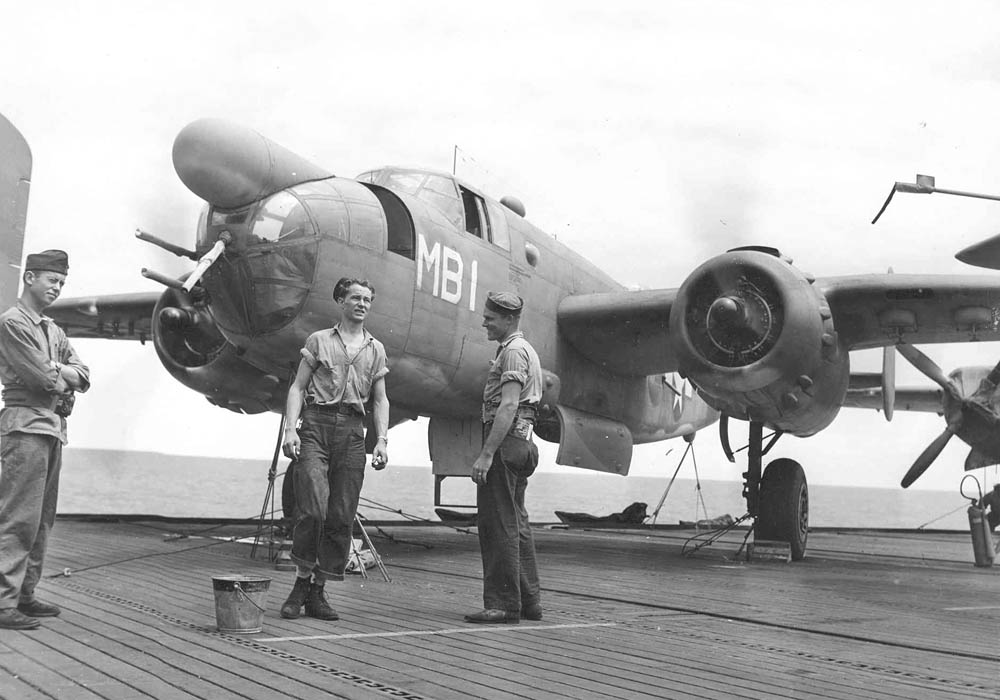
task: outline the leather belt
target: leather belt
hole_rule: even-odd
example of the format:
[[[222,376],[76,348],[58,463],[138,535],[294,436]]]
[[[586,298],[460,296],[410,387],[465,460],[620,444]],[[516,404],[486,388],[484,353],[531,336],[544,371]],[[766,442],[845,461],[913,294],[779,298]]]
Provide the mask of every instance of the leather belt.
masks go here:
[[[5,408],[22,407],[50,410],[55,410],[55,408],[58,404],[59,400],[59,396],[55,396],[49,401],[44,403],[32,402],[17,400],[10,401],[12,400],[5,401],[3,405]]]
[[[3,391],[3,401],[5,407],[26,407],[53,410],[59,401],[59,395],[42,391],[35,391],[19,386],[5,387]]]
[[[527,440],[531,439],[533,432],[533,421],[519,417],[515,417],[507,434]],[[484,439],[492,429],[493,421],[484,423]]]
[[[308,404],[305,409],[316,411],[321,413],[362,416],[362,414],[354,406],[337,402],[336,404]]]

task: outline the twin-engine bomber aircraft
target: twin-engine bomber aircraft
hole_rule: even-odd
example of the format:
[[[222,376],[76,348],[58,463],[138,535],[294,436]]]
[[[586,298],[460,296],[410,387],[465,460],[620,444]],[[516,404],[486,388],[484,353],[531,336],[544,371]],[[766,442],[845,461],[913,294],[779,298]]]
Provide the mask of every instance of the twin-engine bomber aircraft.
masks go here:
[[[74,337],[151,340],[162,363],[175,378],[223,408],[248,413],[283,410],[287,384],[307,335],[334,322],[333,285],[342,276],[372,279],[378,295],[367,326],[386,345],[392,369],[387,378],[392,423],[427,415],[437,503],[441,477],[467,474],[481,443],[479,404],[485,375],[494,350],[481,328],[481,311],[487,290],[514,289],[527,300],[522,327],[539,353],[546,385],[537,430],[539,437],[559,444],[557,463],[626,475],[634,444],[692,435],[719,419],[726,452],[728,417],[750,422],[750,440],[743,492],[759,538],[789,541],[794,560],[804,556],[808,530],[808,494],[803,467],[789,459],[776,459],[762,470],[762,459],[782,433],[810,437],[830,424],[846,400],[850,351],[897,344],[998,340],[1000,289],[994,277],[875,274],[817,279],[797,269],[774,248],[737,248],[702,263],[678,288],[631,292],[524,218],[524,209],[515,199],[494,200],[451,175],[418,169],[382,168],[351,178],[334,176],[250,130],[223,121],[200,120],[183,129],[173,144],[173,165],[184,184],[208,204],[199,223],[195,250],[187,250],[139,232],[139,237],[199,262],[181,281],[143,271],[168,287],[165,292],[62,299],[47,311]]]

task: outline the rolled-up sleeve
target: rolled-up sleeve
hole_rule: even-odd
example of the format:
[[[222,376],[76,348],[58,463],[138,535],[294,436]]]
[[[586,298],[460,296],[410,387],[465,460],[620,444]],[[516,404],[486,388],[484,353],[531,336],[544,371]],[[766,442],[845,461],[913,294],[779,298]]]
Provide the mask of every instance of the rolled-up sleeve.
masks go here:
[[[375,355],[372,367],[371,374],[373,383],[387,375],[389,371],[387,364],[387,357],[386,352],[382,343],[376,341],[373,345],[375,350]]]
[[[512,381],[516,382],[523,386],[527,383],[527,375],[529,367],[528,357],[522,350],[516,349],[508,348],[499,359],[501,366],[500,385]]]
[[[319,363],[318,357],[319,349],[319,341],[315,333],[307,338],[303,348],[300,351],[301,359],[306,362],[311,369],[315,370]]]

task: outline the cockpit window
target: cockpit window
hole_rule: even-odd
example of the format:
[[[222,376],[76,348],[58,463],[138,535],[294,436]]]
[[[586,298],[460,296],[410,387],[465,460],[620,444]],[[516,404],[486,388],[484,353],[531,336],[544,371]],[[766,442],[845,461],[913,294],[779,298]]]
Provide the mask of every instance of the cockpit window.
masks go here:
[[[454,181],[450,178],[426,172],[399,170],[385,170],[362,174],[371,182],[417,197],[442,212],[456,228],[463,229],[463,214],[462,207]]]
[[[209,247],[215,243],[221,231],[245,230],[245,226],[251,207],[246,207],[236,210],[220,210],[208,205],[199,219],[197,241],[198,248]]]
[[[510,250],[510,241],[506,218],[501,206],[457,184],[453,178],[425,171],[389,168],[364,171],[355,178],[360,182],[378,185],[419,198],[443,212],[455,228],[487,241],[505,250]]]
[[[508,227],[505,213],[502,206],[488,199],[487,206],[489,217],[491,237],[491,242],[497,246],[505,250],[510,250],[510,240]]]
[[[252,227],[252,232],[259,242],[273,242],[290,238],[314,235],[314,228],[304,208],[297,198],[286,191],[281,191],[271,197],[257,210]]]

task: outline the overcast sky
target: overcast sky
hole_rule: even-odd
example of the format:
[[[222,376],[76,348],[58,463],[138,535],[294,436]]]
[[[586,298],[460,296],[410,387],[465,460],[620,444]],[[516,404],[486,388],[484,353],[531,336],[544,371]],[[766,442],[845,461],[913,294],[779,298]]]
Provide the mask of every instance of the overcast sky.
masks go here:
[[[497,197],[514,194],[526,204],[528,218],[630,286],[676,287],[696,264],[737,244],[774,245],[817,277],[868,271],[981,273],[954,260],[954,252],[1000,230],[1000,203],[936,195],[899,195],[876,226],[869,223],[896,180],[912,181],[917,172],[935,175],[939,187],[999,194],[1000,6],[994,3],[886,2],[503,2],[480,10],[475,3],[413,2],[132,2],[18,4],[3,11],[0,111],[28,138],[34,158],[26,249],[64,248],[72,261],[65,296],[156,290],[139,272],[144,265],[176,276],[191,265],[132,238],[137,227],[191,248],[201,202],[178,181],[170,161],[173,138],[198,117],[223,117],[246,125],[340,176],[391,163],[450,169],[456,144],[464,156],[457,173]],[[77,403],[70,431],[71,445],[271,458],[278,416],[236,417],[169,379],[149,345],[76,340],[76,348],[92,368],[94,388]],[[892,486],[944,424],[935,416],[899,415],[888,425],[879,414],[847,410],[823,434],[804,440],[785,438],[775,450],[803,461],[811,482]],[[392,460],[401,464],[428,462],[423,422],[393,429]],[[956,439],[919,485],[956,489],[967,448]],[[925,347],[946,370],[962,364],[994,364],[1000,346]],[[701,476],[738,479],[742,467],[724,463],[714,427],[698,440]],[[634,473],[665,473],[674,464],[662,456],[673,444],[662,443],[637,450]],[[900,360],[899,384],[927,383]],[[864,353],[855,367],[874,371],[879,357]]]

